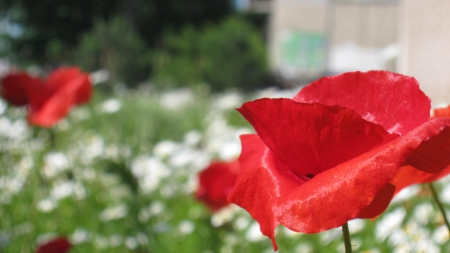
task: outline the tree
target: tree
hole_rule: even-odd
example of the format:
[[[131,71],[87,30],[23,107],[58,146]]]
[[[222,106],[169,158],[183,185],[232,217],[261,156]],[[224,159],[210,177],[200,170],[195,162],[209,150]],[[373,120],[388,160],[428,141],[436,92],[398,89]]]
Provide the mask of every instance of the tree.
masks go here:
[[[75,46],[81,37],[81,34],[91,28],[94,20],[99,18],[106,19],[119,10],[120,0],[95,1],[87,0],[42,0],[38,1],[32,0],[4,0],[2,7],[4,12],[10,13],[10,21],[21,25],[24,30],[22,36],[15,38],[11,38],[12,41],[13,51],[19,53],[22,59],[30,58],[35,60],[42,61],[49,60],[49,54],[59,53],[63,50]],[[51,52],[55,50],[60,52]]]
[[[24,33],[16,38],[11,37],[12,49],[18,56],[20,60],[29,59],[45,63],[66,59],[71,49],[77,45],[84,33],[92,29],[95,20],[106,20],[119,14],[124,15],[143,38],[147,45],[152,47],[158,44],[162,34],[166,29],[178,30],[186,23],[197,26],[210,22],[218,22],[232,12],[230,0],[101,0],[3,0],[0,4],[0,13],[8,13],[11,22],[21,25],[24,29]]]

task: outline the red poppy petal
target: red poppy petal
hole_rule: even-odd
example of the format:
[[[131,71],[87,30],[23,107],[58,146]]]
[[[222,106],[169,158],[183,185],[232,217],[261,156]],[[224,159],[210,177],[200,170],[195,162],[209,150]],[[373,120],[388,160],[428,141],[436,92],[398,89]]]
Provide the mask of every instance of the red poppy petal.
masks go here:
[[[294,100],[298,102],[314,103],[318,103],[326,105],[337,105],[349,108],[357,112],[365,119],[383,126],[389,133],[405,134],[428,120],[430,116],[430,100],[419,88],[419,84],[414,78],[386,71],[371,71],[367,72],[351,72],[329,77],[325,77],[318,80],[305,87],[295,96]]]
[[[239,160],[241,169],[238,176],[236,183],[228,199],[229,201],[242,207],[248,211],[254,219],[258,221],[262,233],[272,239],[273,247],[277,248],[274,236],[274,230],[278,223],[275,219],[273,208],[276,208],[273,203],[275,199],[286,194],[292,189],[298,186],[300,183],[291,180],[280,172],[283,166],[276,158],[257,135],[241,135],[242,151]]]
[[[58,89],[51,92],[48,90],[42,90],[31,97],[30,106],[30,110],[28,118],[29,123],[33,125],[38,125],[44,127],[50,127],[57,123],[60,119],[65,117],[68,114],[72,107],[80,102],[80,98],[78,93],[86,84],[86,75],[81,75],[73,76],[74,70],[68,71],[68,75],[63,75],[67,72],[61,70],[56,72],[56,74],[52,74],[49,80],[51,86],[55,87],[54,82],[59,81],[66,83],[58,87]]]
[[[297,176],[312,176],[349,160],[375,147],[396,137],[398,135],[390,135],[380,126],[362,119],[360,115],[349,109],[337,106],[325,106],[318,104],[309,104],[299,103],[289,99],[262,99],[246,103],[237,110],[251,123],[262,140],[277,157],[288,165]]]
[[[71,248],[71,244],[70,243],[66,238],[62,237],[60,237],[52,240],[42,245],[37,249],[36,253],[66,253]]]
[[[404,165],[410,165],[417,169],[430,173],[436,173],[441,171],[445,168],[450,164],[450,129],[446,128],[435,137],[438,137],[422,143],[417,149],[415,149],[405,162]]]
[[[308,233],[314,233],[340,226],[349,220],[356,218],[362,210],[368,207],[378,193],[394,176],[402,164],[421,143],[443,137],[439,133],[450,128],[450,119],[444,118],[431,120],[410,132],[349,161],[323,172],[304,184],[291,191],[290,194],[282,196],[276,200],[274,209],[278,221],[290,229],[296,231]],[[450,142],[448,144],[446,148],[450,147]]]
[[[80,70],[76,67],[62,67],[56,69],[48,75],[48,76],[45,81],[46,85],[46,87],[50,90],[55,91],[68,84],[74,79],[78,77]]]
[[[419,170],[418,170],[411,166],[402,166],[395,176],[391,181],[392,184],[395,185],[396,189],[394,193],[395,194],[399,193],[403,189],[414,184],[428,183],[436,181],[450,174],[450,165],[441,171],[437,173],[429,173]]]
[[[83,104],[89,102],[92,96],[92,85],[87,74],[84,74],[81,78],[83,79],[81,87],[78,89],[77,96],[77,100],[76,102],[79,106],[79,104]]]
[[[1,94],[3,98],[13,105],[17,106],[21,106],[26,105],[29,101],[29,96],[33,89],[42,85],[40,79],[30,77],[27,73],[23,72],[11,74],[5,77],[2,81],[2,90]]]
[[[46,85],[49,90],[55,91],[60,89],[64,86],[73,86],[72,90],[73,89],[76,94],[76,104],[80,104],[88,102],[90,99],[92,91],[92,86],[89,80],[88,74],[81,72],[80,68],[74,67],[63,67],[57,69],[51,73],[48,77],[46,81]]]
[[[232,189],[235,184],[239,169],[239,165],[238,161],[234,161],[230,162],[214,162],[209,165],[206,169],[200,172],[199,177],[199,187],[196,193],[196,198],[204,202],[212,211],[216,211],[228,205],[229,203],[227,198]]]
[[[371,203],[365,208],[360,211],[357,217],[358,218],[374,218],[380,215],[386,210],[390,203],[394,195],[396,188],[393,184],[389,183],[379,191]]]
[[[28,120],[31,125],[38,125],[44,127],[51,127],[55,124],[61,119],[65,117],[75,103],[75,98],[73,94],[60,91],[56,94],[55,94],[50,98],[42,105],[40,107],[36,106],[32,103],[30,107],[30,111],[28,115]]]

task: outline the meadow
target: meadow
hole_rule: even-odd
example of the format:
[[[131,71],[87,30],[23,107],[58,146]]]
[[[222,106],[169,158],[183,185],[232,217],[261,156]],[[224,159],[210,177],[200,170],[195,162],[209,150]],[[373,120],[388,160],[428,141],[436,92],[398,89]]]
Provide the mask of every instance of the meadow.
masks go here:
[[[165,92],[149,89],[121,91],[106,95],[97,91],[89,104],[74,109],[69,116],[50,129],[28,126],[25,109],[10,107],[2,100],[0,105],[0,253],[32,252],[41,241],[58,236],[67,236],[73,244],[72,253],[177,252],[196,253],[273,252],[271,241],[260,234],[258,225],[245,210],[233,205],[214,213],[193,197],[197,186],[197,174],[212,161],[237,159],[240,152],[239,135],[255,131],[235,109],[246,101],[261,97],[293,97],[297,90],[280,90],[273,88],[247,94],[232,91],[215,95],[200,86],[194,90],[184,88]],[[355,252],[375,253],[390,252],[450,252],[449,236],[441,215],[433,202],[428,187],[416,185],[401,192],[382,216],[374,220],[354,220],[349,222],[352,243]],[[280,252],[344,252],[341,228],[337,228],[318,234],[307,235],[292,232],[281,226],[275,231]],[[435,184],[447,209],[450,210],[450,178],[445,178]]]

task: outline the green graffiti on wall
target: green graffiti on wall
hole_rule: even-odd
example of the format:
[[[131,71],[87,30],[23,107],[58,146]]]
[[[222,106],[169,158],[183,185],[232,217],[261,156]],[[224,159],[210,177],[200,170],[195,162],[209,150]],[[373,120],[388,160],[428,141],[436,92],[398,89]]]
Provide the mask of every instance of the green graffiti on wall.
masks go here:
[[[282,47],[282,67],[291,69],[302,72],[321,70],[325,68],[326,60],[326,49],[325,38],[324,34],[293,31],[291,31],[283,38]]]

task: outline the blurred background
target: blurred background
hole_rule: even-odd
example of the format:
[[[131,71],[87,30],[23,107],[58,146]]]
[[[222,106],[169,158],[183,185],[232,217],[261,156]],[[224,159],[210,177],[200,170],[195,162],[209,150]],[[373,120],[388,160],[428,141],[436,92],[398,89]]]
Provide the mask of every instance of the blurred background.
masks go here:
[[[74,110],[51,130],[27,126],[25,109],[10,107],[0,100],[0,252],[32,252],[40,242],[58,235],[67,236],[74,245],[72,252],[222,252],[273,252],[270,240],[260,234],[258,225],[244,210],[231,206],[214,213],[193,197],[198,185],[197,173],[214,160],[234,160],[240,153],[239,134],[254,132],[252,128],[234,109],[246,101],[262,97],[293,97],[302,86],[322,76],[357,70],[383,69],[415,76],[434,105],[450,102],[450,50],[450,1],[441,0],[123,0],[1,0],[0,5],[0,78],[12,70],[23,69],[35,75],[43,75],[60,66],[75,65],[90,73],[96,92],[90,104]],[[354,249],[359,252],[449,252],[448,235],[441,216],[428,200],[431,194],[416,185],[401,193],[384,215],[375,221],[355,220],[350,223]],[[281,252],[344,252],[339,228],[315,235],[301,235],[280,227],[276,232]],[[450,189],[445,178],[437,187],[441,189],[442,200],[450,211]]]
[[[213,3],[199,0],[144,1],[140,0],[86,1],[57,1],[3,0],[0,4],[0,51],[2,70],[12,65],[19,67],[37,66],[47,70],[63,64],[76,64],[88,71],[103,69],[108,72],[110,85],[121,84],[129,88],[150,82],[154,87],[168,88],[194,86],[205,82],[214,92],[234,88],[249,90],[268,86],[289,87],[307,83],[321,76],[355,70],[383,69],[398,72],[416,77],[435,104],[444,103],[450,91],[449,78],[445,70],[450,61],[449,53],[445,49],[449,40],[448,13],[450,4],[442,0],[433,0],[425,4],[417,0],[408,1],[390,0],[218,0]]]

